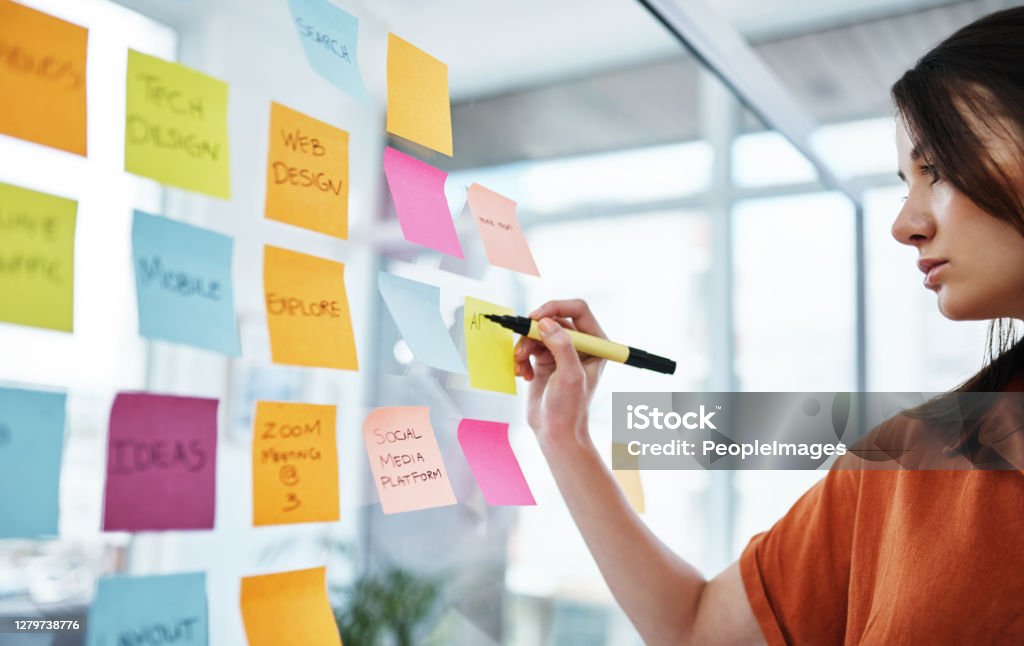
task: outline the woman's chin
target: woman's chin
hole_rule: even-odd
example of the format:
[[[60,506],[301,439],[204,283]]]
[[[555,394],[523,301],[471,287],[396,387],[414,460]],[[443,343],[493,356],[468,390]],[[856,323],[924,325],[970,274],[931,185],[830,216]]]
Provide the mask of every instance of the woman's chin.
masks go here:
[[[947,286],[939,285],[935,289],[937,295],[938,307],[941,314],[948,319],[954,321],[987,320],[1000,317],[1000,314],[991,312],[964,298],[958,298],[956,294],[950,291]]]

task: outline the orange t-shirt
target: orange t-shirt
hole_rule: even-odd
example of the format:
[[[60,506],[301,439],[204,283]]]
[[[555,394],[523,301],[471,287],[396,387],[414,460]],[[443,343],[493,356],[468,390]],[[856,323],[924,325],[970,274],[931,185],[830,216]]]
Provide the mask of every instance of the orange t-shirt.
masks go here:
[[[800,498],[774,527],[754,537],[740,556],[740,571],[751,606],[768,644],[826,645],[957,644],[1024,644],[1024,470],[853,470],[835,469]],[[1021,438],[1024,432],[1018,425],[1015,436]]]

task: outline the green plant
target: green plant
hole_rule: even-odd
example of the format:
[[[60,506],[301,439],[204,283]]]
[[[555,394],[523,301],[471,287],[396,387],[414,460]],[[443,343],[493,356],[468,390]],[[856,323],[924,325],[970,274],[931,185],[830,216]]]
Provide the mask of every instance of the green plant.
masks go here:
[[[360,576],[351,586],[337,590],[345,602],[343,607],[336,611],[336,620],[345,646],[378,646],[382,635],[390,634],[396,646],[412,646],[415,634],[421,623],[431,615],[441,595],[442,585],[440,580],[415,574],[402,568],[390,567],[380,572]]]

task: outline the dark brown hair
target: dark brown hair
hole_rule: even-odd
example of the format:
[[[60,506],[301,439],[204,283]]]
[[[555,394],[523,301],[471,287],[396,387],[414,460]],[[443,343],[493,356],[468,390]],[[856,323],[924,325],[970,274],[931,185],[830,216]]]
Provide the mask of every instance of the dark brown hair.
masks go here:
[[[1013,224],[1024,236],[1024,188],[1015,184],[1013,170],[996,161],[983,138],[994,136],[1018,142],[1015,163],[1024,164],[1024,6],[995,12],[965,26],[927,53],[893,85],[890,95],[917,151],[939,174],[990,215]],[[964,419],[957,392],[1000,392],[1024,366],[1024,340],[1018,340],[1013,319],[995,319],[989,329],[985,367],[952,391],[904,413],[911,417],[933,421]],[[967,432],[960,442],[962,448],[973,439]],[[974,418],[985,411],[972,411],[969,417]]]

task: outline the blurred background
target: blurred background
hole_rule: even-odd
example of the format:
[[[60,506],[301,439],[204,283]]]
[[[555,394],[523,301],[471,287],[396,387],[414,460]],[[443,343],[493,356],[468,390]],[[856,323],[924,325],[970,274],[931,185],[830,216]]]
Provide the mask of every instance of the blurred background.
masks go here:
[[[523,414],[525,388],[515,397],[470,390],[465,380],[414,363],[376,289],[380,269],[442,287],[442,316],[461,340],[461,301],[467,293],[526,313],[549,298],[586,298],[610,338],[678,360],[673,377],[608,365],[591,415],[592,433],[610,461],[612,391],[932,391],[950,389],[982,365],[985,325],[942,319],[915,266],[916,252],[895,242],[888,231],[901,205],[888,86],[926,50],[970,20],[1013,3],[996,0],[662,0],[521,0],[512,4],[463,0],[337,0],[360,20],[359,65],[375,108],[365,109],[315,74],[305,60],[284,0],[21,0],[25,4],[89,28],[89,158],[79,158],[0,135],[0,181],[79,199],[74,335],[0,324],[0,384],[67,388],[69,398],[57,541],[0,541],[0,616],[85,616],[99,575],[207,571],[212,645],[245,643],[238,601],[241,576],[324,565],[345,644],[633,645],[642,642],[611,597],[564,506]],[[467,235],[468,261],[455,265],[402,239],[383,175],[386,35],[391,30],[449,65],[455,155],[426,160],[450,173],[445,189],[460,232],[473,224],[461,214],[467,187],[475,181],[514,199],[542,278],[492,268]],[[100,533],[107,416],[115,393],[124,389],[220,398],[216,529],[212,532]],[[233,199],[221,201],[162,186],[123,172],[125,54],[128,47],[193,67],[228,82]],[[136,207],[235,236],[235,289],[244,353],[238,360],[138,337],[130,254],[131,213]],[[710,578],[735,559],[752,535],[770,527],[822,472],[642,472],[646,521],[660,538]],[[259,399],[337,404],[342,509],[339,523],[252,528],[250,441],[254,402]],[[262,290],[262,246],[267,242],[344,262],[361,370],[357,372],[277,367],[270,362]],[[270,101],[279,102],[350,131],[350,240],[341,241],[262,218]],[[363,417],[375,406],[428,404],[459,505],[384,517],[377,503],[360,434]],[[510,421],[511,442],[538,503],[535,507],[488,507],[454,438],[459,418]],[[50,637],[0,635],[4,644],[49,644]]]

